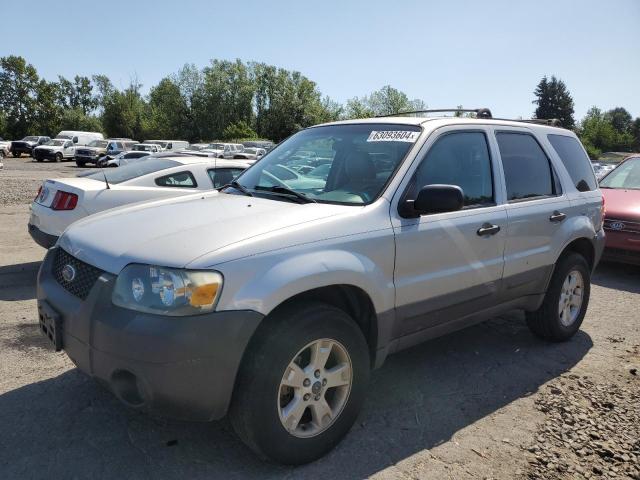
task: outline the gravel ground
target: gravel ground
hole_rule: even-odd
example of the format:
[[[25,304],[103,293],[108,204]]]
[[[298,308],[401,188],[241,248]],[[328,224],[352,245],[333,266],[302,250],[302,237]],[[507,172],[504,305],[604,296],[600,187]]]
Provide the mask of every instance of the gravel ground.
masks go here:
[[[397,354],[372,376],[367,403],[357,423],[343,443],[326,457],[302,468],[285,468],[259,462],[233,435],[227,422],[192,424],[151,417],[125,408],[114,397],[76,369],[63,353],[53,353],[36,326],[35,275],[44,253],[27,235],[28,205],[44,178],[74,175],[79,170],[72,164],[39,164],[23,159],[5,159],[5,169],[0,172],[0,441],[0,479],[29,478],[151,478],[156,479],[209,478],[245,478],[510,479],[639,478],[640,370],[640,268],[602,264],[594,274],[591,303],[582,329],[569,343],[549,344],[530,336],[521,313],[509,314]]]

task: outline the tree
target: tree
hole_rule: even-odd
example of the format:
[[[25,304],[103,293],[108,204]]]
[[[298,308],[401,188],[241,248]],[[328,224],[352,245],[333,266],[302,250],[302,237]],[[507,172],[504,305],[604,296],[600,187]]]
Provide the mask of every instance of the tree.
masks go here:
[[[33,112],[33,123],[35,131],[40,135],[45,135],[53,137],[60,131],[61,119],[63,115],[63,108],[59,105],[60,89],[60,85],[55,82],[51,82],[41,79],[36,86],[36,107]]]
[[[640,116],[633,121],[633,122],[630,129],[630,132],[633,138],[633,147],[634,151],[640,151]]]
[[[63,111],[60,121],[60,130],[71,130],[97,132],[103,132],[103,128],[99,118],[92,115],[87,115],[79,108],[75,108],[73,109],[67,109]]]
[[[243,140],[254,139],[258,138],[257,134],[246,122],[242,121],[238,121],[237,123],[233,123],[228,125],[224,130],[222,135],[222,139],[227,140]]]
[[[532,103],[537,105],[533,118],[544,119],[558,119],[564,128],[572,128],[576,125],[573,117],[574,111],[574,102],[564,82],[554,76],[549,80],[545,75],[537,86],[534,92],[537,98]]]
[[[410,100],[406,94],[388,85],[386,85],[379,90],[372,92],[369,96],[365,96],[360,98],[356,97],[347,101],[346,112],[346,118],[363,118],[396,114],[409,111],[424,110],[426,107],[425,101],[418,99]]]
[[[132,80],[129,86],[123,91],[109,89],[103,99],[102,124],[107,135],[111,137],[121,137],[130,138],[138,140],[144,139],[148,129],[148,106],[142,97],[140,92],[142,85],[135,80]]]
[[[32,65],[26,63],[24,58],[16,56],[0,57],[0,110],[4,113],[6,120],[6,133],[9,138],[21,138],[28,134],[36,134],[34,120],[34,115],[37,104],[36,99],[39,80],[36,70]]]
[[[592,107],[582,121],[578,130],[578,133],[582,142],[591,158],[598,158],[600,154],[606,151],[629,151],[633,143],[633,137],[630,132],[626,132],[622,133],[616,130],[609,115],[604,113],[596,107]]]
[[[171,138],[184,139],[193,141],[198,139],[190,129],[189,112],[188,106],[178,87],[171,78],[165,78],[160,81],[158,85],[152,88],[149,95],[149,118],[147,129],[155,136],[161,138]]]
[[[630,132],[632,124],[633,119],[630,113],[624,108],[620,107],[617,107],[606,112],[605,116],[610,122],[615,130],[620,133]]]

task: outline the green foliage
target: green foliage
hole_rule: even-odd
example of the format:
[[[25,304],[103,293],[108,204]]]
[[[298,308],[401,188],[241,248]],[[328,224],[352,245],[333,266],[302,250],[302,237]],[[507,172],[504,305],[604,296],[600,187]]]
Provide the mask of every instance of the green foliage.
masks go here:
[[[533,102],[537,107],[533,117],[540,119],[558,119],[562,127],[572,129],[575,125],[575,121],[573,117],[574,111],[574,102],[564,82],[552,76],[550,80],[545,76],[538,84],[534,93],[537,98]]]
[[[345,118],[365,118],[375,116],[389,115],[398,113],[425,109],[426,105],[424,101],[418,99],[410,100],[406,94],[388,85],[386,85],[379,90],[375,91],[369,95],[360,98],[356,97],[347,101]]]
[[[0,57],[0,109],[6,117],[6,124],[4,134],[9,138],[21,138],[25,135],[35,133],[34,113],[36,109],[36,99],[39,80],[36,70],[32,65],[26,63],[25,58],[14,56]]]
[[[102,124],[99,118],[95,116],[85,114],[82,108],[65,109],[60,120],[59,130],[75,130],[79,131],[102,132],[103,129]]]
[[[613,122],[611,112],[604,113],[596,107],[592,107],[582,121],[578,130],[578,134],[589,155],[593,159],[597,159],[603,152],[610,151],[630,151],[634,139],[632,135],[629,131],[620,131],[616,129]]]
[[[222,138],[225,140],[246,140],[259,138],[257,134],[245,121],[238,121],[238,122],[230,124],[223,130]]]
[[[116,89],[108,91],[103,98],[103,110],[101,119],[104,129],[109,137],[120,137],[136,139],[144,139],[149,131],[148,126],[148,106],[140,92],[142,85],[133,80],[123,92]]]

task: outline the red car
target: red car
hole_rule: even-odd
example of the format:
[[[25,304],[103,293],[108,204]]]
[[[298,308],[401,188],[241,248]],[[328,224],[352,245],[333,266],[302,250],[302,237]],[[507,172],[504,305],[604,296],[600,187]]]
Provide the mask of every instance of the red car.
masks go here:
[[[640,156],[631,156],[624,160],[613,170],[600,180],[600,187],[604,196],[606,212],[604,226],[606,233],[606,242],[603,259],[613,261],[640,265]]]

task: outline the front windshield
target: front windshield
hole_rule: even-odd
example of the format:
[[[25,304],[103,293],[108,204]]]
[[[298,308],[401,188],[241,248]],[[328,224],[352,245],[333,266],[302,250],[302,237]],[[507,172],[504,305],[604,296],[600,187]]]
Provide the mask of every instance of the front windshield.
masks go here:
[[[108,144],[108,142],[103,140],[92,140],[88,145],[89,147],[102,148],[106,148]]]
[[[220,150],[224,150],[224,145],[222,144],[217,143],[213,143],[211,144],[210,144],[206,147],[207,149]]]
[[[50,146],[63,146],[65,142],[65,140],[62,140],[54,139],[45,143],[45,145]]]
[[[421,128],[417,126],[398,124],[343,124],[310,128],[295,134],[266,155],[257,163],[237,178],[237,182],[249,192],[257,196],[282,199],[286,194],[283,189],[291,190],[312,201],[350,205],[369,204],[377,198],[420,134]],[[322,165],[328,165],[326,174],[312,176],[307,173]],[[232,186],[226,191],[234,191]]]
[[[115,169],[106,169],[78,175],[79,176],[100,181],[104,181],[105,176],[110,184],[118,184],[145,175],[180,165],[180,163],[171,160],[163,159],[146,159],[143,161],[131,163]]]
[[[623,189],[640,189],[640,157],[634,157],[626,161],[613,170],[605,177],[600,182],[600,188]]]
[[[39,138],[40,137],[34,136],[27,136],[22,139],[22,141],[31,142],[37,142]]]

